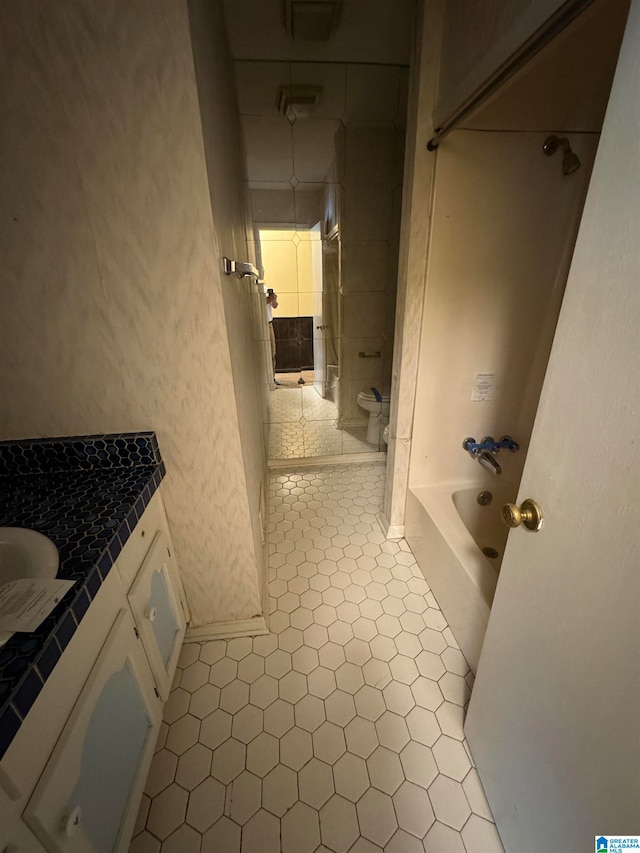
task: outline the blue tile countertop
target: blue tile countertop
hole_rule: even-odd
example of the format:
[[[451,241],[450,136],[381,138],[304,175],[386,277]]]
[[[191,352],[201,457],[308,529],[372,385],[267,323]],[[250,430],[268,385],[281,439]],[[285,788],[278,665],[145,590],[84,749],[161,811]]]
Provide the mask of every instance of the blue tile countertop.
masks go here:
[[[77,582],[38,629],[32,633],[16,633],[0,650],[0,759],[4,755],[25,717],[77,628],[127,540],[164,476],[165,470],[154,432],[133,433],[0,442],[0,526],[30,527],[47,535],[58,548],[60,556],[59,578]]]

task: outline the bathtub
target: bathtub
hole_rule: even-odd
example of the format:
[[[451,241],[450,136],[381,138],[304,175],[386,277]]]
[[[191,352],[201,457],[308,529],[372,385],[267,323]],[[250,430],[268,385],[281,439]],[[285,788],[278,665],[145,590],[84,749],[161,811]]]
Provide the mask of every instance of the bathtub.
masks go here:
[[[411,487],[408,492],[405,520],[405,535],[418,563],[472,670],[476,671],[509,530],[501,521],[501,508],[504,503],[515,501],[518,483],[492,479],[467,484]],[[480,493],[491,493],[491,502],[488,506],[477,503]],[[485,556],[484,549],[493,556]]]

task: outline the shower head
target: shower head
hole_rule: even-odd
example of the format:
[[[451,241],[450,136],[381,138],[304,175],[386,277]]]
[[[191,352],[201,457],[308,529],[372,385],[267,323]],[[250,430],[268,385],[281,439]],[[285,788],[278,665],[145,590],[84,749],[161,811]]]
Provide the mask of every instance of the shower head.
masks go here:
[[[581,162],[576,154],[570,149],[564,152],[562,165],[563,169],[563,173],[566,175],[572,174],[580,168]]]
[[[543,151],[548,156],[552,156],[561,147],[563,150],[563,158],[562,162],[563,174],[568,175],[573,173],[580,168],[581,162],[578,157],[572,150],[569,142],[566,137],[559,137],[555,135],[551,135],[545,141],[543,145]]]

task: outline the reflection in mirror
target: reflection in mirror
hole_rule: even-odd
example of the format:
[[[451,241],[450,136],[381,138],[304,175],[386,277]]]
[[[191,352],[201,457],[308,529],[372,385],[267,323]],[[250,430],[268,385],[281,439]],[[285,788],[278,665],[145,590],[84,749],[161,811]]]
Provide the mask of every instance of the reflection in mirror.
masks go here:
[[[269,387],[269,416],[265,428],[269,459],[290,459],[387,450],[383,432],[389,412],[408,73],[407,66],[328,62],[241,61],[234,62],[246,156],[248,213],[253,224],[256,259],[266,286],[277,293],[278,306],[272,313],[276,350],[275,371],[264,377]],[[278,111],[282,87],[314,87],[314,105]],[[265,299],[265,347],[269,346],[270,332]]]

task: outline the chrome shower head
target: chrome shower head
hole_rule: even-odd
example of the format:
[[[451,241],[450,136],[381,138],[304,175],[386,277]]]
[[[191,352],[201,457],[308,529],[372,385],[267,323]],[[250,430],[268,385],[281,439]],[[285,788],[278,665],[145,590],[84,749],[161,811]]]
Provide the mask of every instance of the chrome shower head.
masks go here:
[[[563,150],[563,158],[562,162],[563,174],[568,175],[573,173],[580,168],[581,162],[578,157],[572,150],[569,142],[566,137],[559,137],[555,135],[551,135],[545,141],[543,145],[543,151],[548,156],[552,156],[561,146]]]
[[[581,162],[576,154],[570,149],[564,152],[562,164],[564,174],[567,175],[572,174],[580,168]]]

